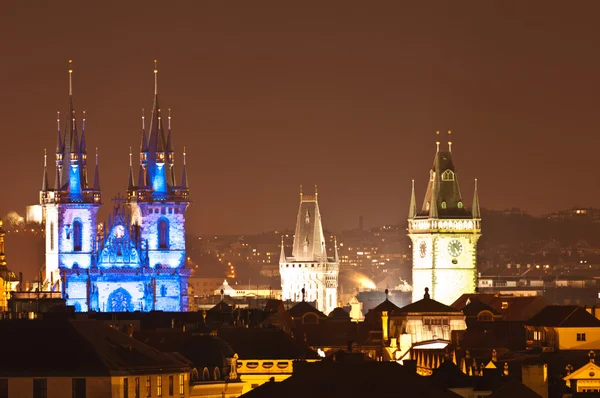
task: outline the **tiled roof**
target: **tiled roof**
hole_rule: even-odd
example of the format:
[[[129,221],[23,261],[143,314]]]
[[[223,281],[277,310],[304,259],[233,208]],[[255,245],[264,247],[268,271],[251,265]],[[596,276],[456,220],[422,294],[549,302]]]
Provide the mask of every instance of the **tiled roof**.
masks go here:
[[[281,330],[276,328],[241,328],[221,328],[218,335],[231,346],[234,352],[238,354],[240,359],[290,359],[313,358],[318,357],[315,353],[300,345],[287,334]]]
[[[13,374],[20,376],[32,375],[49,376],[104,376],[113,374],[127,374],[175,371],[189,371],[189,364],[177,360],[101,322],[90,321],[12,320],[14,321],[0,321],[0,335],[7,344],[3,344],[3,353],[9,360],[0,362],[0,375],[9,376]]]
[[[446,305],[430,298],[427,293],[424,298],[413,303],[398,309],[394,313],[394,315],[410,313],[457,313],[461,311]]]
[[[488,397],[493,398],[516,398],[514,397],[523,398],[541,398],[541,396],[517,380],[511,379],[504,383]]]
[[[326,315],[310,304],[305,301],[301,301],[288,310],[288,313],[294,318],[301,318],[304,314],[309,313],[314,313],[321,317],[326,318]]]
[[[562,306],[558,305],[553,305],[545,308],[524,324],[531,326],[564,327],[600,327],[600,320],[599,320],[589,313],[582,307],[578,306],[566,305]]]
[[[434,397],[441,398],[459,397],[455,393],[436,386],[431,383],[425,378],[414,373],[393,362],[363,361],[350,360],[345,362],[333,361],[322,361],[314,363],[295,363],[293,375],[284,381],[266,383],[248,392],[244,397],[252,398],[263,397],[309,397],[313,398],[328,397],[394,397],[398,396],[413,397]]]
[[[222,367],[227,366],[226,358],[232,358],[234,354],[233,350],[225,341],[218,337],[209,335],[189,332],[184,332],[180,330],[173,329],[164,331],[153,331],[137,332],[133,334],[135,338],[163,352],[176,352],[188,359],[195,368],[215,366]]]

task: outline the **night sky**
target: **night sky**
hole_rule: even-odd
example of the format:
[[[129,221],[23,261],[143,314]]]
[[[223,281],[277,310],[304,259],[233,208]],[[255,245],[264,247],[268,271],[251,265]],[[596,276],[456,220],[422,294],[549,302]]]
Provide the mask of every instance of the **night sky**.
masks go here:
[[[599,207],[598,147],[600,143],[600,38],[598,1],[353,2],[349,1],[267,2],[252,1],[226,2],[177,1],[53,2],[37,6],[14,1],[3,5],[0,14],[0,97],[2,189],[0,215],[36,203],[41,185],[44,147],[53,152],[56,145],[55,111],[66,112],[68,88],[68,59],[73,59],[74,100],[77,113],[86,110],[88,154],[99,148],[105,217],[112,197],[127,188],[129,146],[139,152],[141,108],[152,108],[153,60],[158,59],[161,108],[172,108],[174,142],[180,174],[183,145],[188,147],[188,173],[193,203],[189,210],[188,230],[193,233],[251,233],[295,226],[299,184],[309,191],[317,183],[325,227],[335,232],[356,227],[361,214],[367,227],[406,220],[412,178],[416,179],[417,199],[421,203],[435,150],[435,130],[453,130],[453,151],[465,202],[470,206],[474,177],[479,179],[481,207],[496,209],[519,207],[535,215],[576,205]]]

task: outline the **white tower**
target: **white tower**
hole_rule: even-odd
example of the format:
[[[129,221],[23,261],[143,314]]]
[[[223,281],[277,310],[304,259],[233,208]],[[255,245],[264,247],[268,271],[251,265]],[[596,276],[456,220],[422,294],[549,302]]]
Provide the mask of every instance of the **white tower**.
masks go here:
[[[417,211],[415,194],[413,181],[408,220],[408,229],[413,249],[413,302],[422,298],[422,293],[426,287],[430,289],[432,299],[450,306],[462,293],[475,293],[477,274],[477,242],[481,235],[481,221],[476,179],[472,210],[467,210],[464,205],[451,152],[452,144],[449,140],[447,151],[440,151],[438,140],[436,155],[430,172],[429,181],[422,209]]]
[[[294,239],[292,257],[286,257],[284,247],[282,242],[280,261],[280,272],[282,287],[282,300],[317,302],[317,309],[327,314],[337,306],[337,292],[339,267],[338,263],[337,246],[335,248],[335,254],[333,258],[328,258],[327,253],[320,212],[319,212],[317,187],[313,195],[303,194],[300,189],[300,203]]]

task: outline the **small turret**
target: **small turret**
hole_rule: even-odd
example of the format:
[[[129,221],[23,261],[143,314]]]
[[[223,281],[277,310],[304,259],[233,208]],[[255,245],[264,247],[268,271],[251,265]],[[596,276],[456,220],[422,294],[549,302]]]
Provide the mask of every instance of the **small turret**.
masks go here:
[[[416,198],[415,193],[414,178],[412,181],[412,189],[410,202],[409,207],[408,219],[413,219],[416,215],[417,212],[416,207]]]
[[[94,193],[100,193],[100,184],[99,169],[98,150],[96,147],[96,157],[95,161],[96,161],[95,167],[94,180]]]
[[[281,243],[280,260],[280,264],[284,264],[286,260],[285,250],[284,241],[284,237],[285,236],[281,235]]]
[[[472,214],[473,218],[478,219],[482,218],[481,217],[480,207],[479,203],[478,194],[478,182],[476,178],[475,180],[475,184],[473,201],[472,208]]]
[[[42,192],[46,192],[48,189],[48,182],[47,163],[47,153],[45,148],[44,151],[44,166],[43,175],[42,188]]]
[[[130,146],[129,151],[129,174],[128,187],[128,191],[132,191],[135,189],[134,180],[133,169],[132,154],[132,150]]]

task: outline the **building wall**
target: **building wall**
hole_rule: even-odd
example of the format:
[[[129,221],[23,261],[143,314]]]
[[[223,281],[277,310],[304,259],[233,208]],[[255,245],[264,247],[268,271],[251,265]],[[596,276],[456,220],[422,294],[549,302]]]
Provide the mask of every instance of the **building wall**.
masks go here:
[[[439,232],[437,233],[413,233],[409,235],[413,244],[413,302],[421,299],[425,288],[428,288],[432,299],[450,305],[462,294],[475,292],[477,276],[476,262],[477,240],[481,234],[463,234]],[[451,251],[451,245],[460,245],[459,253]]]
[[[59,224],[58,229],[59,267],[72,269],[75,262],[79,268],[89,268],[92,263],[92,254],[95,249],[95,243],[97,232],[97,212],[99,207],[97,205],[83,204],[59,204],[58,209]],[[74,249],[74,243],[73,224],[75,220],[80,220],[82,224],[82,235],[81,250],[76,252]]]
[[[50,377],[45,379],[47,380],[47,398],[63,398],[72,396],[72,382],[73,378],[69,377]],[[86,377],[86,398],[102,398],[111,397],[111,381],[109,377]],[[14,398],[33,398],[33,377],[13,377],[8,379],[9,397]]]
[[[571,328],[555,328],[557,338],[558,350],[596,350],[600,349],[600,327],[575,327]],[[585,332],[585,341],[577,341],[577,334],[580,334]]]
[[[46,269],[45,277],[46,281],[50,281],[54,277],[50,274],[57,272],[59,268],[58,257],[59,248],[58,243],[58,227],[59,223],[58,218],[58,208],[56,204],[45,204],[44,209],[46,214],[45,221],[45,251],[46,255],[45,260],[45,271]]]
[[[337,267],[337,264],[327,263],[309,262],[293,263],[280,263],[280,271],[282,290],[282,299],[294,301],[298,302],[302,300],[302,288],[306,289],[304,299],[308,302],[316,301],[318,310],[327,314],[337,307],[337,273],[330,269]]]

